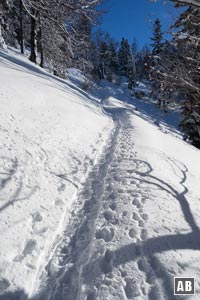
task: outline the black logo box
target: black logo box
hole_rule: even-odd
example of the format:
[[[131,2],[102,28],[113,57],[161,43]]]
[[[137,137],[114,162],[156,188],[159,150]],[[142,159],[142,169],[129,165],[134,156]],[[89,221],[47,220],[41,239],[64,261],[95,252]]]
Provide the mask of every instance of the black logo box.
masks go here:
[[[195,295],[195,278],[191,277],[175,277],[174,280],[174,295]],[[185,289],[187,285],[187,282],[190,282],[191,284],[191,289],[192,290],[188,291]],[[183,289],[183,291],[178,291],[178,287],[180,283],[181,282]]]

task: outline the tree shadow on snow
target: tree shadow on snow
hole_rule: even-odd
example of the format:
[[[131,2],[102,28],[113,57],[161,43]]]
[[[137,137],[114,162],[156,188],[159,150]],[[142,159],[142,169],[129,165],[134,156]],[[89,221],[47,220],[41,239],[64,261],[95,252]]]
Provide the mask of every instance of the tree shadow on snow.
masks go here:
[[[5,292],[4,294],[0,294],[0,300],[26,300],[28,297],[26,293],[22,290],[17,290],[19,291],[9,292]]]
[[[79,292],[80,280],[80,271],[83,279],[82,284],[88,284],[91,288],[98,284],[98,278],[103,273],[108,274],[115,268],[122,267],[129,262],[137,261],[139,270],[145,273],[147,279],[152,287],[147,297],[148,300],[159,300],[164,298],[168,300],[183,299],[178,296],[174,296],[173,287],[173,280],[174,274],[168,270],[166,266],[159,260],[158,255],[171,250],[175,251],[187,249],[196,250],[200,250],[200,232],[187,199],[188,188],[186,187],[187,171],[187,167],[183,164],[166,156],[163,156],[171,166],[174,172],[179,178],[179,185],[183,188],[181,193],[174,187],[163,180],[152,175],[153,169],[149,163],[145,161],[134,159],[128,160],[128,166],[134,171],[127,178],[148,184],[151,188],[155,187],[161,191],[165,191],[168,195],[172,196],[174,200],[179,202],[185,220],[191,228],[191,232],[184,234],[172,234],[150,238],[143,241],[122,246],[122,247],[111,252],[111,254],[91,257],[89,262],[82,271],[84,264],[80,265],[80,254],[76,252],[77,232],[71,237],[70,252],[75,253],[72,258],[69,255],[69,249],[64,249],[66,256],[63,261],[64,265],[59,269],[58,273],[49,278],[47,285],[36,299],[43,300],[45,296],[52,292],[52,296],[51,300],[76,300]],[[147,269],[143,263],[146,260],[150,264]],[[164,296],[162,290],[160,290],[160,283],[164,290]],[[118,169],[121,176],[123,170]],[[87,246],[83,251],[87,251]],[[71,268],[65,267],[71,265]]]
[[[34,194],[37,188],[38,187],[34,187],[25,192],[26,189],[23,183],[23,177],[19,177],[16,181],[16,177],[14,180],[14,176],[15,176],[18,169],[18,162],[17,158],[16,158],[12,160],[10,158],[6,157],[2,156],[4,157],[0,157],[1,164],[0,167],[0,213],[12,205],[16,202],[20,201],[27,200]],[[11,185],[13,181],[15,184],[15,188],[11,189],[9,197],[5,196],[6,195],[1,194],[6,188],[8,189],[10,183]],[[3,166],[7,164],[8,165],[7,167]],[[8,193],[7,191],[6,196]]]
[[[146,183],[151,186],[154,186],[162,191],[164,191],[169,195],[170,195],[179,202],[180,207],[183,213],[185,220],[194,232],[198,231],[199,233],[199,229],[197,225],[193,215],[191,211],[190,206],[186,197],[187,193],[188,193],[188,189],[185,185],[188,170],[186,166],[182,163],[163,155],[168,163],[173,167],[174,172],[176,175],[179,173],[180,180],[179,183],[183,190],[182,192],[177,191],[173,186],[159,178],[156,177],[152,175],[153,169],[150,164],[144,161],[140,160],[131,160],[136,164],[136,168],[133,172],[141,177],[139,178],[132,176],[126,178],[128,178],[137,180],[141,182],[142,183]],[[140,166],[143,169],[147,168],[146,169],[145,171],[140,171]],[[176,171],[177,169],[178,171],[177,173]]]
[[[141,263],[145,259],[151,262],[151,267],[155,275],[162,283],[165,293],[166,299],[170,300],[181,299],[179,296],[174,296],[173,285],[173,280],[174,274],[170,274],[169,272],[156,255],[172,250],[176,251],[185,249],[196,250],[200,250],[200,232],[193,215],[187,198],[188,189],[186,185],[187,174],[188,170],[186,166],[182,163],[164,155],[164,157],[171,166],[175,174],[179,176],[179,184],[182,188],[182,192],[180,192],[171,185],[163,180],[152,175],[153,169],[149,163],[145,161],[135,159],[129,160],[129,167],[132,165],[136,167],[132,169],[133,175],[128,176],[125,178],[148,184],[150,186],[165,192],[173,197],[174,200],[178,201],[185,220],[191,229],[191,232],[186,234],[173,234],[162,236],[154,237],[138,243],[134,243],[126,245],[112,252],[112,268],[122,266],[129,262],[134,261],[139,259]],[[91,275],[85,277],[86,281],[82,283],[88,284],[101,274],[102,268],[96,274],[97,266],[104,266],[103,269],[105,269],[105,257],[101,257],[96,260],[91,259],[90,263],[88,264],[86,273]],[[155,285],[148,296],[148,300],[160,300],[164,295],[159,295],[158,286]],[[145,268],[141,267],[143,272],[148,273]],[[119,171],[121,175],[123,170],[119,170]],[[139,175],[139,177],[134,176],[134,174]]]

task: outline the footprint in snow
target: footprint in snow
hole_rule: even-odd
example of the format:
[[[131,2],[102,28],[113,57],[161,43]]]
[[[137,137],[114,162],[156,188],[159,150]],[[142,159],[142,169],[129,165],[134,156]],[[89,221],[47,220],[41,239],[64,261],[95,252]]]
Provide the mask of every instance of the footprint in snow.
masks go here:
[[[136,238],[137,234],[137,233],[136,229],[132,228],[131,230],[130,228],[128,235],[129,233],[129,237],[133,239],[134,238]]]
[[[7,279],[3,278],[1,278],[0,281],[0,292],[2,292],[6,290],[10,285],[10,283]]]
[[[109,196],[110,199],[115,200],[118,196],[117,191],[113,191]]]
[[[129,174],[131,174],[135,171],[132,169],[128,169],[127,172]]]
[[[141,292],[139,286],[137,282],[132,279],[134,278],[125,278],[126,285],[125,285],[124,289],[126,296],[127,299],[132,299],[141,295]]]
[[[129,183],[132,185],[136,185],[137,187],[138,183],[136,180],[133,180]]]
[[[148,238],[148,234],[146,229],[143,229],[141,233],[141,240],[146,240]]]
[[[144,197],[143,196],[141,200],[143,204],[145,204],[147,200],[148,199]]]
[[[143,220],[146,220],[144,221],[148,220],[148,215],[146,214],[142,214],[141,216]]]
[[[98,150],[94,147],[92,147],[92,153],[96,153],[97,151]]]
[[[38,212],[36,212],[32,214],[32,219],[34,223],[39,222],[41,222],[43,219],[42,215]]]
[[[112,228],[107,228],[105,227],[97,231],[96,236],[97,239],[102,239],[106,242],[110,242],[113,239],[114,235],[114,229]]]
[[[115,211],[117,207],[117,204],[114,202],[109,205],[111,206],[109,206],[112,211]]]
[[[138,260],[137,265],[138,265],[138,269],[143,272],[146,273],[148,273],[151,269],[149,264],[146,258],[144,256],[142,259]]]
[[[61,193],[62,192],[65,190],[66,186],[65,184],[61,184],[61,186],[60,184],[58,188],[57,186],[57,191]]]
[[[140,221],[141,220],[138,214],[134,212],[132,215],[132,219],[138,221]]]
[[[22,253],[14,258],[14,262],[20,262],[27,256],[31,254],[32,254],[32,252],[36,249],[37,245],[37,244],[36,240],[32,240],[32,239],[28,241],[27,242]]]
[[[106,189],[108,191],[112,191],[114,189],[114,185],[113,184],[108,182],[108,186],[107,184]]]
[[[121,163],[123,159],[121,158],[123,157],[119,157],[117,160],[118,163]]]
[[[142,206],[139,200],[138,199],[138,198],[134,199],[134,201],[133,199],[132,204],[138,208],[141,208]]]
[[[128,215],[128,211],[123,211],[122,216],[123,217],[127,217]]]
[[[121,274],[122,277],[127,277],[127,271],[122,268],[122,269],[119,270]]]
[[[32,253],[36,248],[37,244],[36,240],[31,240],[33,239],[29,240],[26,244],[24,249],[22,253],[23,258],[24,257],[28,255],[32,254]]]
[[[144,223],[141,219],[138,224],[140,228],[141,226],[141,228],[144,227],[145,224]]]
[[[107,249],[105,253],[103,258],[101,268],[103,273],[104,272],[106,274],[112,272],[113,266],[113,262],[114,254],[111,250]]]
[[[96,295],[95,291],[92,291],[88,293],[86,300],[96,300]]]
[[[121,194],[126,193],[126,191],[121,188],[119,190],[118,188],[118,193]]]
[[[139,200],[143,199],[142,198],[140,191],[137,192],[133,191],[132,192],[132,196],[137,199]]]
[[[64,201],[59,198],[56,198],[55,202],[55,206],[61,206],[61,207],[65,205],[65,203],[63,202]]]
[[[114,225],[119,224],[119,220],[114,213],[113,210],[108,210],[104,211],[103,215],[106,221],[109,223]]]
[[[107,210],[105,211],[104,211],[103,215],[106,221],[109,221],[113,219],[114,218],[114,214],[113,211]]]
[[[120,177],[119,176],[115,174],[113,177],[113,179],[114,181],[119,182],[120,181]]]

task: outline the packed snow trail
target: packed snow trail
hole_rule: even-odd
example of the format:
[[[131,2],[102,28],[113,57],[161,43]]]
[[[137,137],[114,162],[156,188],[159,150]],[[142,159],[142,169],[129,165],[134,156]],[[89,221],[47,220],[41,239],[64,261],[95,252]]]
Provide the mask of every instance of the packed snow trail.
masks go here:
[[[105,279],[105,275],[111,271],[112,259],[112,252],[109,251],[109,243],[118,245],[120,236],[121,226],[125,227],[125,232],[121,232],[127,234],[127,242],[134,241],[138,231],[143,239],[146,231],[139,229],[144,227],[144,221],[148,216],[142,213],[142,204],[145,200],[145,192],[142,199],[135,188],[135,182],[129,183],[126,179],[133,171],[129,162],[135,158],[134,145],[129,133],[131,129],[127,116],[126,109],[122,108],[107,108],[106,111],[112,115],[115,122],[115,128],[110,142],[104,152],[99,162],[90,175],[78,200],[79,204],[73,214],[71,225],[67,227],[63,235],[63,239],[58,246],[52,258],[46,266],[41,278],[42,286],[46,280],[46,289],[35,296],[35,299],[46,299],[50,300],[67,299],[96,299],[97,295],[91,288],[96,286],[86,271],[91,265],[95,254],[95,259],[105,253],[105,262],[98,261],[95,270],[100,276],[99,281],[104,283]],[[135,198],[132,203],[133,209],[133,214],[131,220],[127,219],[127,211],[124,206],[121,217],[115,212],[118,205],[123,206],[130,202],[133,195]],[[130,296],[129,283],[123,292]],[[103,296],[101,289],[98,292],[100,298],[107,299],[107,295]],[[122,295],[113,295],[114,299],[122,299]],[[140,212],[138,216],[135,211],[135,206],[140,208]],[[120,194],[123,201],[121,204],[117,198]],[[118,174],[121,167],[124,174]],[[138,222],[138,227],[135,228],[134,222]],[[117,241],[115,241],[115,236],[117,232]],[[88,284],[88,288],[82,288]],[[138,294],[138,290],[133,293]]]
[[[130,299],[143,300],[182,299],[173,295],[173,276],[195,276],[198,282],[199,269],[191,271],[188,261],[193,265],[196,260],[200,258],[200,238],[199,229],[197,225],[186,196],[189,191],[186,185],[188,170],[184,163],[168,156],[159,149],[160,153],[151,153],[155,158],[148,157],[152,163],[160,164],[165,167],[166,175],[155,176],[153,168],[149,162],[142,158],[142,154],[135,150],[139,148],[138,137],[139,128],[134,128],[132,124],[147,126],[146,131],[147,137],[145,142],[150,146],[144,152],[152,151],[151,146],[154,142],[152,138],[154,134],[159,147],[159,137],[165,135],[154,126],[134,115],[133,107],[122,105],[122,107],[107,106],[106,111],[114,117],[115,129],[109,142],[98,163],[89,176],[84,188],[80,194],[69,225],[63,233],[63,239],[58,245],[52,258],[46,266],[40,279],[41,285],[34,299],[59,300],[125,300]],[[166,135],[165,139],[173,139],[177,148],[182,141]],[[191,296],[186,299],[198,299],[198,296]],[[148,126],[152,126],[150,137]],[[169,179],[170,173],[173,180]],[[134,141],[138,143],[137,148]]]
[[[52,258],[45,268],[45,273],[47,273],[46,283],[47,287],[45,291],[43,291],[39,298],[52,299],[66,299],[66,294],[68,299],[80,299],[81,295],[82,277],[82,271],[89,261],[93,245],[93,241],[95,237],[96,220],[98,219],[100,210],[102,205],[102,197],[105,192],[105,179],[108,172],[108,169],[113,160],[113,154],[115,150],[118,137],[121,126],[121,121],[120,116],[124,113],[124,109],[116,109],[113,111],[107,109],[107,113],[113,113],[113,117],[116,125],[112,135],[112,137],[101,157],[98,163],[91,172],[83,189],[79,196],[76,207],[72,215],[71,223],[63,233],[63,239],[58,246]],[[54,269],[58,269],[60,270],[54,273]],[[41,275],[45,278],[45,274]]]

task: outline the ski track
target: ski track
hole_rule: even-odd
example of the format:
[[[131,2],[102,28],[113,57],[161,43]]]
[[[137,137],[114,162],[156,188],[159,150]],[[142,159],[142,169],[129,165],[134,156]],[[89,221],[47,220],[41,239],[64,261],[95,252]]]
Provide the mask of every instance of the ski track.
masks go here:
[[[147,299],[151,300],[162,299],[159,295],[159,277],[163,277],[159,272],[159,262],[157,258],[144,253],[141,246],[144,241],[148,239],[148,231],[145,225],[149,215],[143,212],[143,207],[150,196],[148,186],[144,186],[137,171],[142,167],[140,161],[136,159],[138,154],[134,152],[134,143],[131,133],[133,129],[129,123],[128,114],[124,108],[107,109],[107,113],[111,114],[116,125],[110,140],[99,161],[90,174],[85,185],[78,198],[76,207],[73,212],[69,223],[63,232],[58,238],[51,250],[50,260],[40,273],[40,286],[31,299],[60,300],[121,300],[134,299],[138,300]],[[132,250],[127,253],[118,252],[116,247],[132,244]],[[132,207],[130,211],[130,202]],[[131,257],[123,257],[128,255]]]

